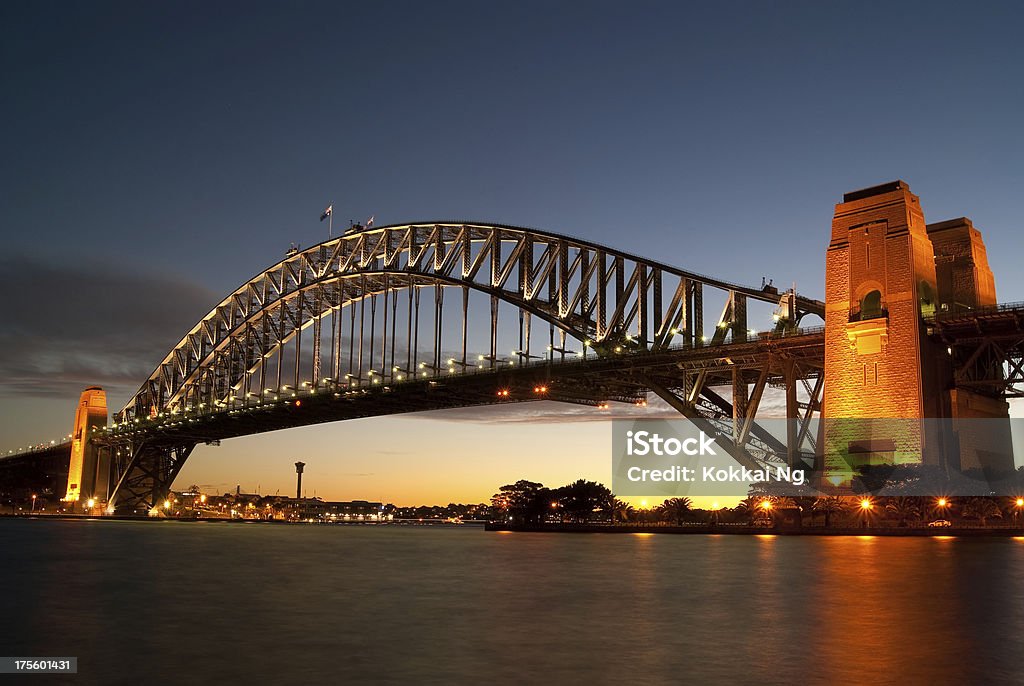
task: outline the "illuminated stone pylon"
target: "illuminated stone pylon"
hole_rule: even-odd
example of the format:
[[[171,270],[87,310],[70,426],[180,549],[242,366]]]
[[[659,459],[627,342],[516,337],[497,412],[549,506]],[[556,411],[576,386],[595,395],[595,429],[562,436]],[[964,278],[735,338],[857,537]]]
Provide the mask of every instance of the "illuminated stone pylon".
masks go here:
[[[940,367],[936,346],[926,338],[924,318],[934,316],[938,305],[934,252],[918,197],[913,194],[905,182],[897,181],[843,195],[843,202],[836,206],[826,264],[825,427],[825,465],[828,475],[841,475],[844,482],[860,464],[939,461],[940,445],[930,445],[917,419],[944,416]]]
[[[73,430],[67,489],[65,500],[71,502],[93,498],[105,500],[107,496],[109,473],[109,464],[105,458],[101,459],[96,448],[89,440],[93,427],[101,427],[107,424],[107,407],[105,391],[101,387],[94,386],[86,389],[82,392],[76,411]]]
[[[996,303],[995,285],[980,234],[966,217],[927,226],[919,199],[902,180],[845,194],[842,202],[836,206],[826,266],[826,323],[823,457],[826,476],[835,484],[846,483],[859,465],[883,463],[922,463],[963,468],[1012,466],[1008,422],[980,424],[960,421],[966,419],[1008,419],[1008,405],[1004,400],[955,388],[950,357],[945,347],[928,337],[928,321],[937,315],[968,311]]]

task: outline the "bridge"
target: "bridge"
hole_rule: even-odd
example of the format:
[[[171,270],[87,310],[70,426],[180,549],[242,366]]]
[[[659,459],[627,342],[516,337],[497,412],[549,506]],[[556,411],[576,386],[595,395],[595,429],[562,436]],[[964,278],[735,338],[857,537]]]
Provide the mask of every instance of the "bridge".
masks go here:
[[[750,287],[691,272],[602,245],[537,229],[469,222],[433,222],[353,229],[339,237],[289,255],[228,294],[167,353],[125,406],[108,422],[101,389],[90,389],[83,396],[70,443],[0,459],[0,473],[54,463],[54,455],[71,454],[66,500],[99,499],[110,512],[146,512],[161,502],[195,445],[278,429],[364,417],[489,404],[549,400],[607,408],[611,401],[643,406],[652,394],[711,434],[732,457],[745,466],[821,464],[820,435],[812,426],[829,402],[826,389],[843,389],[848,377],[869,359],[877,384],[879,363],[904,368],[912,343],[901,342],[902,331],[921,332],[929,352],[946,350],[944,378],[914,381],[920,399],[936,383],[955,398],[944,407],[908,416],[948,416],[984,398],[996,401],[1021,395],[1024,306],[996,306],[992,297],[963,293],[964,245],[977,247],[981,238],[957,225],[924,225],[905,182],[895,182],[845,196],[834,225],[825,303],[767,285]],[[782,439],[763,428],[757,418],[766,392],[782,394],[789,428]],[[879,263],[902,263],[909,286],[875,278]],[[861,414],[844,407],[843,416],[904,416],[861,402]],[[849,243],[863,240],[868,263],[859,277]],[[916,259],[927,240],[923,280],[906,258]],[[982,256],[968,250],[968,269],[979,273]],[[830,404],[840,406],[855,395],[848,390]],[[857,215],[856,231],[844,226],[846,215]],[[939,278],[935,264],[954,270]],[[844,251],[845,267],[831,264]],[[948,261],[940,246],[953,247]],[[869,253],[876,244],[874,272]]]

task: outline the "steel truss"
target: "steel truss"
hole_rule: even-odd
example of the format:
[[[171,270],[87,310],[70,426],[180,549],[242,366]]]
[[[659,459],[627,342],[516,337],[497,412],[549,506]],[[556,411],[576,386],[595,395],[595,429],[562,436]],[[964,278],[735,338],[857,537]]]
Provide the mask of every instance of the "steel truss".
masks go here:
[[[727,422],[738,454],[753,455],[752,460],[796,459],[805,449],[774,444],[753,420],[766,385],[796,389],[797,381],[821,376],[802,359],[786,373],[782,359],[761,349],[749,352],[751,362],[728,361],[714,349],[762,342],[765,337],[749,330],[748,304],[761,301],[777,308],[770,329],[780,336],[794,333],[805,314],[823,315],[823,303],[769,288],[755,290],[564,236],[517,227],[468,223],[426,223],[358,230],[289,256],[231,293],[180,340],[116,417],[112,430],[95,438],[112,444],[132,436],[132,458],[120,471],[114,499],[130,507],[155,504],[192,448],[168,437],[209,425],[208,415],[265,416],[267,407],[318,394],[339,398],[426,381],[452,390],[456,377],[511,374],[510,379],[533,377],[537,368],[566,367],[541,376],[564,380],[550,398],[595,405],[614,399],[632,403],[651,390],[725,434]],[[677,369],[622,379],[636,358],[653,359],[660,353],[693,354],[707,369],[696,374]],[[710,384],[728,372],[733,401],[718,396]],[[813,413],[821,391],[818,385],[806,412]],[[576,360],[592,372],[570,374]],[[191,444],[211,438],[202,430]],[[433,393],[434,407],[448,406]],[[402,406],[432,409],[414,401]],[[794,389],[792,412],[800,411]]]
[[[993,397],[1006,398],[1024,398],[1024,304],[1014,303],[937,317],[929,325],[933,337],[947,347],[953,369],[953,386]]]

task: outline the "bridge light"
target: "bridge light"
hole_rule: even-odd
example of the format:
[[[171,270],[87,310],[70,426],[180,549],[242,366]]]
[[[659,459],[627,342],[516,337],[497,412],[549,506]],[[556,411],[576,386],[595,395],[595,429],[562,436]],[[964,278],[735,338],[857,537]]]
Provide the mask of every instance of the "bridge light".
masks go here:
[[[91,509],[93,508],[95,504],[95,500],[91,498],[87,500],[87,506],[90,510]]]
[[[400,381],[403,380],[403,376],[402,374],[398,374],[396,378],[396,379]]]
[[[478,355],[478,361],[483,361],[485,358],[485,356],[481,354],[482,355]]]
[[[860,501],[860,506],[862,510],[866,511],[872,509],[872,503],[870,499],[865,498]]]
[[[586,347],[590,347],[592,344],[593,343],[589,340],[585,340],[582,344]]]
[[[748,329],[748,334],[752,336],[756,336],[758,333],[756,329],[750,329],[749,331]]]
[[[295,403],[295,407],[300,407],[302,403],[301,404],[301,400],[296,400]]]
[[[707,342],[708,340],[707,336],[703,335],[701,337],[701,341],[703,342]]]
[[[622,352],[622,347],[620,346],[616,346],[614,350],[617,353]]]
[[[937,506],[941,508],[947,507],[948,503],[948,502],[946,498],[942,497],[937,500]]]
[[[760,507],[765,510],[771,510],[773,506],[770,500],[764,500],[760,503]]]

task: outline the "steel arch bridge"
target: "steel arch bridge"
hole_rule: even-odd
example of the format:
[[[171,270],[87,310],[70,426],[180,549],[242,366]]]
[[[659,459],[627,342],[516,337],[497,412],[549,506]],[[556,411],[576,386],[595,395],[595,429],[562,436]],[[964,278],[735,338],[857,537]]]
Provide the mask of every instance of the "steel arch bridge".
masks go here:
[[[738,461],[751,465],[774,461],[794,462],[813,452],[813,436],[803,427],[784,444],[759,428],[754,419],[763,391],[772,384],[786,389],[788,414],[806,427],[820,407],[823,336],[797,328],[808,313],[823,316],[825,304],[789,292],[740,286],[568,236],[506,225],[433,222],[353,229],[340,237],[288,255],[229,294],[179,341],[106,429],[96,431],[91,440],[111,457],[116,481],[109,506],[125,512],[151,508],[161,500],[196,444],[281,428],[350,418],[500,402],[547,399],[605,407],[610,400],[642,404],[652,391],[683,414],[703,423]],[[756,333],[748,321],[748,306],[763,303],[769,333]],[[714,389],[730,386],[731,401]]]

